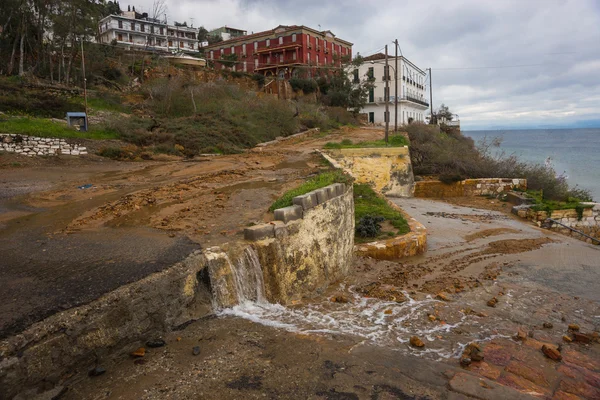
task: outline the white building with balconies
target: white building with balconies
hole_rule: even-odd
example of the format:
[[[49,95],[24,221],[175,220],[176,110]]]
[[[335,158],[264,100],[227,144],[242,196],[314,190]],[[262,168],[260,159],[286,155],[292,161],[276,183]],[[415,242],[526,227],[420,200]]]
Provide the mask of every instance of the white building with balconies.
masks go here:
[[[127,11],[117,15],[110,15],[102,19],[99,23],[99,43],[114,44],[131,50],[135,49],[152,51],[198,53],[198,29],[179,24],[170,25],[165,21],[149,17],[146,13],[141,14],[134,11]]]
[[[385,54],[379,53],[364,58],[364,63],[359,67],[351,72],[350,78],[352,82],[357,83],[365,79],[370,79],[374,84],[374,88],[370,90],[367,105],[360,111],[366,115],[369,123],[380,125],[386,122],[385,104],[388,100],[389,111],[388,120],[393,127],[395,120],[395,84],[397,78],[398,88],[398,125],[409,124],[413,122],[425,122],[425,115],[429,106],[426,95],[425,80],[426,75],[424,71],[402,56],[398,57],[398,70],[395,75],[395,57],[388,57],[389,72],[385,70]],[[386,92],[386,80],[388,80],[389,92]]]

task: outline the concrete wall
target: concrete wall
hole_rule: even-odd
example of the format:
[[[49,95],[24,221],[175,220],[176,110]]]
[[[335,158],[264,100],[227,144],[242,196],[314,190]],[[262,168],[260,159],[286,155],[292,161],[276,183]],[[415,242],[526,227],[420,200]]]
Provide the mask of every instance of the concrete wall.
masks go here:
[[[59,313],[33,325],[21,333],[0,341],[0,399],[10,399],[20,392],[23,399],[33,398],[36,392],[50,389],[56,385],[60,385],[72,375],[84,375],[97,364],[108,368],[114,355],[126,355],[147,341],[158,337],[171,328],[211,312],[211,295],[208,288],[202,284],[202,272],[208,263],[205,256],[197,251],[185,260],[166,270],[115,290],[88,304]]]
[[[590,236],[594,237],[600,240],[600,203],[584,203],[593,206],[583,210],[581,219],[580,220],[576,209],[557,210],[551,212],[550,218]],[[558,224],[546,224],[545,222],[549,214],[545,211],[535,211],[529,208],[523,207],[515,213],[520,216],[535,222],[539,225],[552,230],[587,242],[592,244],[592,240]]]
[[[348,272],[352,261],[354,242],[354,210],[353,189],[351,184],[335,191],[326,188],[316,191],[330,193],[327,197],[319,196],[319,201],[306,204],[302,210],[302,217],[288,222],[276,221],[272,225],[268,235],[252,242],[263,268],[266,298],[270,301],[285,304],[297,299],[317,293],[332,283],[344,277]],[[252,228],[260,230],[261,226]]]
[[[449,184],[444,183],[436,180],[432,181],[419,181],[415,183],[414,197],[421,198],[438,198],[472,196],[476,196],[496,194],[515,189],[522,190],[526,190],[527,186],[527,179],[495,178],[483,178],[479,179],[469,179]]]
[[[57,138],[44,138],[32,136],[11,134],[0,134],[0,151],[4,151],[11,152],[28,156],[43,156],[64,154],[69,155],[84,155],[88,154],[86,148],[75,144],[69,144],[66,140]]]
[[[354,177],[357,183],[367,183],[376,191],[390,197],[412,197],[414,192],[414,179],[408,147],[393,147],[391,148],[367,148],[326,150],[325,154],[335,161],[335,164]]]

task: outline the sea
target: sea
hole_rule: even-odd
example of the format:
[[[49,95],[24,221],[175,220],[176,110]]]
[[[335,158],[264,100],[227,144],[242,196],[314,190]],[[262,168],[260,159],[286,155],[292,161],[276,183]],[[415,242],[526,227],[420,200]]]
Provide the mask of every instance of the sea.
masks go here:
[[[557,173],[566,175],[570,186],[577,186],[590,190],[595,201],[600,202],[600,128],[584,128],[580,129],[538,129],[516,130],[491,130],[461,131],[464,135],[472,138],[477,142],[483,139],[502,138],[500,149],[509,154],[516,154],[521,160],[543,164],[549,159]]]

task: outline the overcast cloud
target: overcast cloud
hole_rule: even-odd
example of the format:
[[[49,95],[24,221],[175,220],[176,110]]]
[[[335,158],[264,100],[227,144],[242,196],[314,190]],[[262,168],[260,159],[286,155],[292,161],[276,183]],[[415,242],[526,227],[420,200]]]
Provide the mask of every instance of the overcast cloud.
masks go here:
[[[459,116],[465,129],[505,127],[570,126],[600,125],[600,0],[462,0],[382,1],[357,0],[340,2],[317,0],[290,1],[258,0],[167,0],[169,20],[185,21],[211,29],[226,25],[255,32],[273,28],[280,24],[295,24],[330,30],[339,37],[354,43],[353,52],[368,55],[388,44],[392,53],[392,40],[398,38],[403,55],[422,68],[432,68],[434,108],[445,102]],[[137,11],[149,11],[153,0],[134,0]],[[479,68],[496,66],[508,68]],[[121,1],[121,7],[126,8],[127,4]]]

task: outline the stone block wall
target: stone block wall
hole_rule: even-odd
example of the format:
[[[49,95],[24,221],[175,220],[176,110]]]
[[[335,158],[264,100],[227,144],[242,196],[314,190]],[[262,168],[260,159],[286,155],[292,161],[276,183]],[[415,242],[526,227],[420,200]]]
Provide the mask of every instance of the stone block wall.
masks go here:
[[[357,183],[369,184],[376,191],[390,197],[413,197],[414,189],[414,179],[408,146],[402,147],[374,148],[341,149],[327,150],[325,152],[329,159],[333,159],[338,166],[354,177]]]
[[[0,134],[0,151],[10,152],[31,157],[35,156],[64,155],[88,155],[86,147],[80,146],[76,144],[69,144],[65,139],[55,138],[45,138],[33,136],[13,134]]]
[[[526,179],[499,178],[482,178],[480,179],[469,179],[449,184],[437,180],[427,181],[419,181],[415,183],[415,187],[414,196],[418,198],[436,198],[459,197],[466,197],[486,195],[497,194],[516,189],[524,191],[527,187],[527,183]]]
[[[583,203],[592,206],[584,209],[580,220],[576,209],[554,210],[549,217],[547,211],[536,211],[526,207],[521,208],[516,210],[517,215],[530,220],[544,227],[560,233],[569,236],[591,243],[598,243],[578,233],[573,231],[567,227],[575,229],[585,234],[600,240],[600,203]],[[561,224],[551,223],[546,223],[546,218],[551,218]]]
[[[286,222],[282,220],[249,228],[244,234],[256,251],[263,269],[266,298],[272,302],[287,304],[294,300],[315,294],[324,289],[330,284],[344,277],[348,273],[352,260],[355,234],[353,189],[351,185],[334,184],[294,199],[294,217]],[[254,234],[261,231],[260,235]]]

